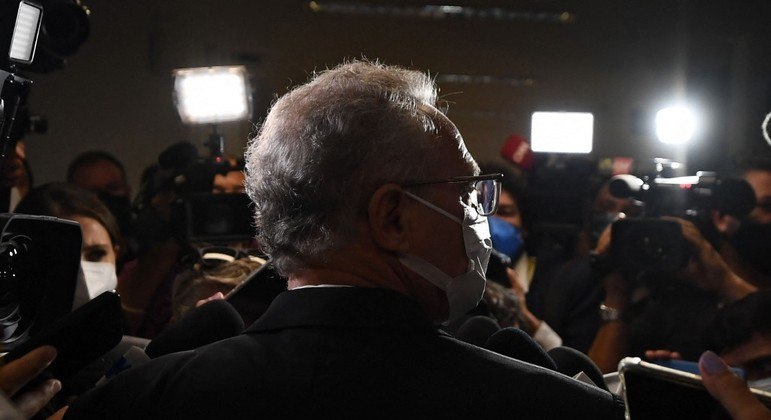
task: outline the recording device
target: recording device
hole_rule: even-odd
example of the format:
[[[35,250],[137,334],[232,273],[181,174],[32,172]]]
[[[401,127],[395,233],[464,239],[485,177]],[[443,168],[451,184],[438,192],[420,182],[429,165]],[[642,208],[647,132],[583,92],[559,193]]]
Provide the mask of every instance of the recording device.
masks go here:
[[[244,323],[237,311],[226,300],[212,300],[192,310],[175,324],[167,328],[151,341],[144,350],[148,357],[152,359],[175,352],[189,350],[240,334],[244,328]]]
[[[700,375],[698,364],[698,362],[675,359],[665,359],[663,360],[655,360],[650,362],[652,363],[661,366],[691,373],[696,375]],[[731,367],[730,368],[733,372],[742,379],[746,380],[746,373],[743,369]]]
[[[755,205],[755,195],[751,186],[741,178],[719,178],[715,172],[700,171],[694,176],[667,177],[662,175],[665,163],[671,166],[672,162],[660,160],[657,173],[638,176],[626,174],[613,176],[608,186],[610,193],[617,198],[629,198],[637,201],[643,205],[642,218],[628,218],[615,222],[612,229],[611,252],[615,264],[635,270],[674,272],[684,267],[690,257],[690,246],[682,235],[680,226],[677,222],[660,220],[659,216],[674,216],[689,219],[701,228],[706,238],[711,236],[703,230],[711,226],[710,213],[716,211],[723,215],[729,215],[740,218],[748,214]]]
[[[225,194],[197,193],[186,196],[181,203],[184,209],[185,231],[185,236],[189,242],[212,243],[225,243],[251,240],[256,234],[253,224],[252,214],[252,203],[246,194]]]
[[[143,183],[135,205],[135,211],[138,215],[136,231],[141,243],[150,242],[144,237],[164,229],[169,230],[171,235],[187,242],[222,244],[253,239],[256,233],[252,219],[251,202],[245,194],[213,194],[214,179],[217,174],[224,175],[231,171],[240,170],[242,163],[234,167],[223,155],[223,145],[221,136],[214,136],[207,144],[209,156],[205,158],[200,156],[195,145],[186,141],[175,143],[160,153],[157,165],[143,177]],[[155,195],[171,191],[175,197],[172,207],[172,214],[169,227],[155,217],[149,203]]]
[[[32,81],[14,74],[16,65],[32,64],[34,57],[43,15],[43,8],[36,3],[26,0],[22,0],[18,5],[17,13],[4,15],[16,17],[9,43],[7,71],[0,67],[0,157],[4,157],[8,150],[12,149],[21,136],[19,132],[13,128],[18,127],[15,123],[19,110],[24,106]],[[0,45],[7,45],[3,40]],[[7,49],[3,48],[3,52]]]
[[[262,315],[276,296],[287,290],[287,280],[278,274],[272,264],[268,261],[257,269],[225,296],[225,300],[237,311],[246,325],[250,325]]]
[[[596,386],[604,390],[609,391],[601,371],[597,365],[585,354],[573,348],[564,346],[561,346],[550,349],[547,353],[550,358],[554,361],[557,371],[568,376],[573,377],[581,373],[585,374],[591,381]]]
[[[539,366],[553,371],[557,371],[557,367],[549,355],[536,343],[532,339],[528,334],[517,328],[509,327],[501,329],[493,334],[485,343],[484,348],[502,355],[510,357]]]
[[[699,375],[643,361],[639,358],[628,357],[621,360],[619,364],[619,374],[623,389],[627,417],[635,420],[658,419],[730,419],[724,408],[706,391]],[[756,389],[749,389],[766,407],[771,407],[771,393]]]
[[[508,161],[527,171],[532,169],[534,158],[530,145],[524,137],[517,135],[512,135],[506,139],[506,140],[500,151],[501,156]]]
[[[114,347],[120,342],[122,335],[122,315],[120,299],[115,292],[105,292],[77,309],[71,313],[57,320],[34,336],[9,352],[2,359],[2,363],[8,363],[21,357],[38,347],[45,345],[51,345],[57,349],[57,357],[46,370],[50,375],[64,382]]]
[[[469,318],[460,325],[455,333],[455,338],[461,341],[481,347],[484,346],[488,339],[495,333],[501,329],[497,322],[488,316],[478,315]]]
[[[80,260],[81,240],[81,228],[76,222],[49,217],[18,214],[0,214],[0,345],[4,351],[13,349],[31,337],[35,337],[55,321],[71,312]]]
[[[17,74],[17,67],[29,72],[48,73],[64,67],[67,57],[75,53],[89,35],[89,9],[78,0],[0,1],[0,52],[0,102],[0,154],[5,155],[27,133],[34,132],[43,134],[47,131],[47,120],[43,116],[32,113],[27,106],[27,98],[32,81]]]

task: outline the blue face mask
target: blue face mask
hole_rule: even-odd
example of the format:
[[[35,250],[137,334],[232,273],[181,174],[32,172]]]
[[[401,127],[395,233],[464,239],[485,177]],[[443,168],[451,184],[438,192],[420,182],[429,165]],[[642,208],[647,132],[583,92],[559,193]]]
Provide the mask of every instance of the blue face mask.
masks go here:
[[[493,249],[510,257],[512,261],[516,261],[519,257],[523,249],[524,244],[520,230],[515,226],[495,216],[489,216],[488,221],[490,228]]]

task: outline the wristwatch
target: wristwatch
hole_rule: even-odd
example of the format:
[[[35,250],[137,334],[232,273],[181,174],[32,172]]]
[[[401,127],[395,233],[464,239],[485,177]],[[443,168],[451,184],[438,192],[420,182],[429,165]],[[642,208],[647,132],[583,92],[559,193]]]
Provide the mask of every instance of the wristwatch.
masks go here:
[[[622,315],[620,311],[614,308],[607,306],[603,303],[599,306],[601,320],[604,322],[610,322],[615,321],[622,320]]]

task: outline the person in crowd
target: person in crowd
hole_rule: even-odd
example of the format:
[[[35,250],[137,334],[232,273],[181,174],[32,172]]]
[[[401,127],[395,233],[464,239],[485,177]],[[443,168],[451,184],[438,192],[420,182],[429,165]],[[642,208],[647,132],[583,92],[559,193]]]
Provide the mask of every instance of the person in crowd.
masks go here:
[[[726,407],[732,418],[771,418],[768,409],[758,403],[755,397],[746,391],[746,387],[767,391],[771,391],[771,290],[759,290],[726,305],[721,308],[707,330],[704,338],[706,351],[700,358],[700,367],[703,381],[710,393]],[[668,359],[682,359],[682,354],[668,350],[650,350],[645,353],[646,358],[653,360]],[[743,380],[728,370],[728,366],[742,369],[747,377]]]
[[[243,171],[243,163],[231,158],[227,160],[230,162],[230,170],[229,170],[223,174],[219,173],[215,174],[213,185],[213,193],[228,193],[232,194],[239,193],[245,193],[245,188],[244,183],[245,179],[245,175]]]
[[[749,183],[755,194],[756,201],[755,206],[747,216],[739,220],[731,216],[715,214],[714,223],[724,238],[719,249],[721,254],[732,269],[743,278],[760,288],[771,288],[771,261],[768,257],[767,244],[771,243],[771,154],[755,155],[738,154],[733,160],[730,174],[743,179]]]
[[[730,269],[712,244],[707,240],[693,222],[674,217],[662,217],[678,224],[682,235],[689,245],[692,253],[686,267],[674,273],[649,272],[641,273],[632,272],[616,265],[610,260],[611,232],[614,225],[607,228],[598,242],[595,252],[603,268],[597,278],[604,282],[604,300],[600,307],[602,322],[588,354],[604,373],[615,371],[619,361],[625,356],[641,356],[649,349],[669,349],[677,352],[687,359],[694,360],[705,350],[701,338],[721,305],[737,300],[757,290],[754,286],[745,281]]]
[[[81,153],[67,165],[66,181],[87,189],[103,197],[107,196],[127,198],[130,205],[131,191],[124,166],[116,157],[106,151],[98,150],[92,150]]]
[[[122,241],[118,258],[119,269],[123,262],[132,257],[131,249],[135,246],[129,242],[133,239],[133,225],[131,203],[132,193],[123,164],[114,156],[106,151],[98,150],[90,150],[80,154],[69,163],[66,175],[66,181],[73,184],[89,190],[96,194],[107,207],[113,215],[118,224],[121,234]]]
[[[528,306],[534,318],[544,320],[562,340],[562,344],[585,353],[589,351],[600,324],[600,314],[598,308],[603,298],[602,284],[596,277],[594,263],[596,256],[590,250],[594,248],[602,232],[616,220],[625,216],[625,212],[632,210],[633,204],[630,199],[619,199],[611,195],[608,188],[609,178],[596,175],[591,178],[584,203],[576,204],[576,211],[582,213],[583,224],[579,230],[573,246],[561,245],[566,249],[572,248],[569,258],[565,260],[558,259],[553,263],[540,264],[541,258],[528,294]]]
[[[528,308],[526,297],[536,269],[536,258],[528,255],[526,244],[527,229],[524,222],[527,218],[525,214],[526,188],[523,176],[507,166],[490,163],[486,163],[480,166],[483,173],[503,173],[498,212],[489,218],[492,244],[493,248],[491,262],[488,267],[487,278],[493,282],[502,285],[515,295],[516,299],[496,300],[496,303],[508,302],[517,303],[515,312],[519,317],[518,326],[534,338],[536,342],[547,350],[562,345],[562,340],[547,323],[535,316]]]
[[[243,165],[233,159],[200,158],[197,148],[190,142],[183,141],[172,144],[159,155],[158,162],[148,167],[143,173],[140,191],[136,200],[138,214],[134,228],[138,244],[137,257],[128,262],[120,274],[120,282],[126,285],[122,295],[125,305],[134,312],[135,316],[129,326],[133,335],[149,338],[155,337],[173,321],[172,297],[175,278],[188,270],[188,257],[197,255],[196,248],[212,244],[194,244],[188,239],[181,205],[187,194],[208,193],[243,193]]]
[[[247,277],[264,264],[265,260],[259,260],[247,257],[237,258],[232,257],[215,264],[205,264],[201,262],[195,264],[189,269],[179,274],[174,282],[172,294],[172,324],[183,317],[189,310],[195,308],[200,301],[210,298],[221,298],[244,281]],[[208,258],[205,254],[201,258]]]
[[[120,232],[111,213],[95,194],[87,190],[68,183],[48,183],[32,189],[17,207],[16,212],[24,214],[43,215],[72,220],[80,224],[82,233],[81,270],[83,277],[76,285],[74,300],[74,308],[106,291],[120,290],[116,273],[116,263],[120,240]]]
[[[612,394],[553,372],[455,340],[441,333],[435,325],[458,317],[474,307],[482,297],[490,245],[487,217],[496,210],[498,174],[481,174],[455,125],[437,108],[435,84],[423,73],[366,61],[352,61],[322,73],[278,99],[247,150],[247,190],[254,203],[259,242],[279,272],[288,278],[288,290],[275,298],[264,315],[241,335],[195,350],[169,355],[123,372],[104,385],[82,396],[70,406],[65,418],[210,417],[275,417],[336,416],[416,417],[623,418],[623,402]]]
[[[699,368],[703,383],[711,395],[724,407],[731,418],[735,420],[766,420],[771,419],[771,411],[758,400],[749,390],[744,381],[733,373],[725,362],[713,352],[706,350],[699,359]]]
[[[722,307],[708,329],[705,340],[707,348],[718,354],[729,365],[743,369],[746,373],[749,386],[771,392],[771,290],[760,290]]]
[[[6,152],[6,154],[0,161],[0,212],[13,212],[15,208],[21,200],[29,191],[34,185],[34,180],[30,164],[26,157],[25,141],[18,140],[12,149]]]

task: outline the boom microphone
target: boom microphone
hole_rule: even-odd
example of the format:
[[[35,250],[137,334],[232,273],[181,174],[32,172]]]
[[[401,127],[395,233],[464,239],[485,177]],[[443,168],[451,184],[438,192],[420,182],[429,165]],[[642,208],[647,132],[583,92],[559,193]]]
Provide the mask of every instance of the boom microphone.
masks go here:
[[[479,315],[471,317],[458,327],[455,337],[459,340],[481,347],[485,344],[488,339],[496,332],[500,330],[500,327],[495,320],[487,316]]]
[[[512,327],[508,327],[500,330],[493,334],[485,343],[484,348],[503,355],[549,369],[553,371],[557,371],[557,367],[549,355],[526,333],[520,329]]]
[[[500,152],[502,157],[518,166],[524,170],[530,170],[533,166],[533,153],[529,144],[524,137],[517,135],[511,135],[505,142]]]
[[[603,375],[598,367],[588,356],[581,352],[570,347],[561,346],[552,349],[547,352],[556,365],[557,371],[568,376],[573,377],[581,372],[587,375],[595,385],[604,390],[608,391],[608,387],[605,383]]]
[[[175,352],[189,350],[240,334],[245,327],[242,318],[234,308],[227,301],[219,299],[207,302],[192,310],[175,324],[162,331],[158,336],[149,343],[145,349],[145,353],[152,359]]]

